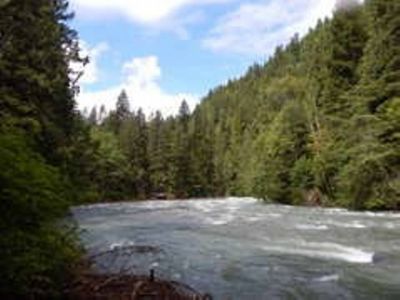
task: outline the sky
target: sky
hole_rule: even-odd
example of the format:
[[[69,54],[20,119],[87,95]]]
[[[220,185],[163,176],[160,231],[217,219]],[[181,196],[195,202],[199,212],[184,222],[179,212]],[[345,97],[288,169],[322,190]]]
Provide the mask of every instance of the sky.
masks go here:
[[[90,56],[90,63],[84,67],[84,74],[79,81],[80,92],[76,99],[79,109],[89,111],[94,107],[106,106],[107,111],[114,109],[117,98],[122,89],[126,89],[132,109],[142,108],[147,116],[159,109],[165,116],[177,113],[180,104],[184,98],[192,109],[212,89],[244,74],[251,64],[265,62],[277,46],[288,42],[296,32],[302,36],[322,18],[330,17],[335,6],[335,0],[131,0],[70,0],[70,9],[76,13],[71,26],[78,31],[82,54]]]

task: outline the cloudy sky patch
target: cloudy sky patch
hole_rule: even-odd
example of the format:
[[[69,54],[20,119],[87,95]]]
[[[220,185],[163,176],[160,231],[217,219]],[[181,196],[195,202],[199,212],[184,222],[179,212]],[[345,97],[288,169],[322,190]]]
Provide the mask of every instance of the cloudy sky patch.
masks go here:
[[[80,79],[81,92],[77,99],[79,109],[98,107],[104,104],[108,110],[113,109],[118,95],[122,89],[126,89],[133,108],[141,107],[149,114],[159,109],[166,115],[175,114],[182,100],[186,99],[193,108],[210,89],[244,73],[249,66],[255,62],[263,63],[271,54],[278,45],[285,44],[297,33],[302,36],[322,18],[330,17],[335,7],[336,0],[247,0],[112,0],[71,0],[71,8],[76,12],[76,18],[72,24],[80,34],[82,54],[90,56],[91,61],[85,68],[85,75]],[[358,0],[339,0],[341,6]]]

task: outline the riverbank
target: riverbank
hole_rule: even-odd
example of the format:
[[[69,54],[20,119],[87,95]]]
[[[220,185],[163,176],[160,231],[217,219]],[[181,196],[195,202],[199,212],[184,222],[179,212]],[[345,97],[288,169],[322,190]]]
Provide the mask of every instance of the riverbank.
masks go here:
[[[207,294],[203,294],[180,282],[159,278],[154,269],[150,269],[148,275],[138,275],[131,272],[129,268],[124,267],[118,271],[106,272],[99,270],[97,264],[100,258],[105,258],[108,262],[109,267],[114,264],[121,258],[121,254],[131,260],[135,261],[135,255],[140,254],[158,251],[159,250],[152,247],[129,246],[125,247],[115,247],[108,251],[97,253],[91,256],[86,255],[76,267],[75,277],[64,291],[64,298],[76,300],[101,299],[137,300],[144,299],[165,300],[169,299],[176,300],[211,300],[212,298]]]
[[[143,276],[123,274],[98,274],[88,271],[81,274],[65,292],[66,298],[71,300],[106,299],[112,300],[116,299],[121,300],[138,300],[142,299],[165,300],[169,299],[178,300],[212,300],[211,296],[207,295],[203,295],[197,291],[181,283],[174,281],[163,280],[157,277],[152,273],[148,276]]]

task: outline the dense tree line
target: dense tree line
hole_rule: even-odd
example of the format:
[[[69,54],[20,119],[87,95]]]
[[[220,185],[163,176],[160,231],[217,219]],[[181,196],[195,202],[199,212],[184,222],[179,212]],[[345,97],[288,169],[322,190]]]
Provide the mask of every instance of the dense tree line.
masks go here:
[[[253,65],[243,77],[211,91],[191,114],[184,101],[177,116],[164,119],[159,112],[146,118],[141,111],[131,113],[125,92],[119,98],[116,110],[111,112],[107,118],[95,121],[92,134],[102,147],[115,146],[112,152],[117,172],[100,172],[109,175],[105,182],[118,182],[119,190],[105,190],[100,198],[107,200],[123,196],[145,198],[151,196],[151,192],[160,190],[176,197],[239,195],[254,196],[268,200],[291,204],[309,203],[327,205],[337,205],[358,209],[398,209],[400,204],[400,145],[399,141],[400,85],[400,3],[396,1],[368,0],[362,5],[355,1],[338,2],[333,18],[322,20],[301,40],[296,34],[287,46],[277,48],[273,56],[263,65]],[[111,158],[105,155],[103,161]]]
[[[96,194],[92,200],[97,201],[108,201],[128,199],[145,199],[150,198],[157,194],[164,194],[172,198],[183,198],[197,196],[213,196],[212,191],[201,190],[209,185],[196,179],[195,170],[201,171],[204,166],[197,166],[202,160],[194,140],[196,132],[190,119],[191,115],[187,103],[183,101],[177,116],[165,118],[157,111],[153,115],[146,117],[142,110],[130,111],[128,96],[123,90],[117,100],[116,109],[108,113],[107,117],[101,118],[94,107],[86,121],[91,126],[91,137],[95,144],[94,149],[93,164],[96,170],[93,189]]]
[[[399,125],[400,67],[400,17],[400,3],[395,1],[370,0],[361,5],[356,1],[345,6],[338,6],[332,19],[322,21],[301,40],[296,37],[284,48],[280,47],[265,65],[252,67],[244,77],[212,91],[194,113],[194,118],[206,118],[211,121],[201,130],[213,140],[216,180],[225,193],[240,195],[254,195],[262,198],[285,203],[315,202],[327,205],[338,205],[359,209],[397,209],[400,204],[400,162]],[[207,133],[211,126],[213,133]]]

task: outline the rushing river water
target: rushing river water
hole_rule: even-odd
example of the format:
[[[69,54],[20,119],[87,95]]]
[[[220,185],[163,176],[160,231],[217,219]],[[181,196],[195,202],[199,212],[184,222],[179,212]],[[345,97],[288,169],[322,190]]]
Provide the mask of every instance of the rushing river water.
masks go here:
[[[400,214],[390,213],[355,212],[345,210],[267,205],[250,198],[230,198],[221,200],[159,201],[94,205],[74,208],[73,214],[82,229],[82,238],[89,252],[97,252],[132,245],[159,251],[139,251],[122,264],[130,264],[134,272],[147,274],[149,269],[155,269],[157,274],[163,278],[181,281],[203,292],[209,292],[216,299],[400,299]]]

